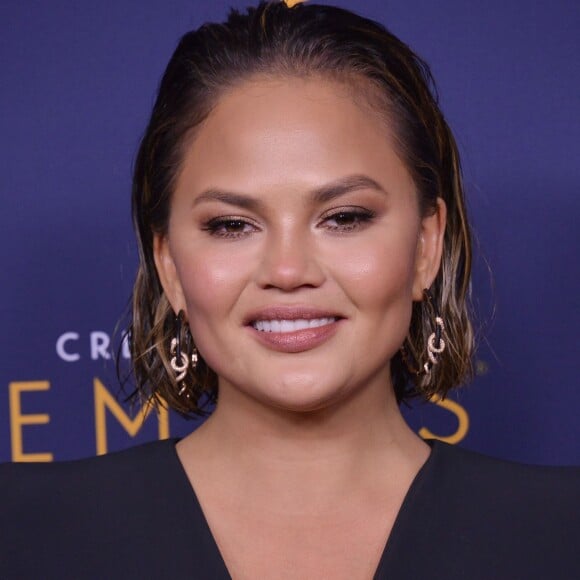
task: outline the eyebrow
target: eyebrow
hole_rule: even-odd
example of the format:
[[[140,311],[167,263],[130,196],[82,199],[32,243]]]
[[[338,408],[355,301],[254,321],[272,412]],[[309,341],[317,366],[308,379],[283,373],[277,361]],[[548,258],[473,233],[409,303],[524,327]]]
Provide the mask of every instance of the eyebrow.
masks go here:
[[[361,174],[357,174],[344,177],[314,189],[310,193],[311,200],[316,203],[323,203],[328,202],[347,193],[362,189],[374,189],[387,195],[387,192],[378,182],[368,176]],[[210,188],[205,190],[193,200],[193,207],[203,202],[217,201],[252,211],[259,209],[262,204],[260,200],[249,195],[214,188]]]

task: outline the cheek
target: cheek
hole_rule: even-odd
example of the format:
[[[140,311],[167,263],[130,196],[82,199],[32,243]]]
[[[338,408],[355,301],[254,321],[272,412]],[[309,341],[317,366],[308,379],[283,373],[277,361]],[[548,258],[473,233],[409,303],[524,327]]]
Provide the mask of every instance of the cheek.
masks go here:
[[[211,326],[213,321],[228,314],[240,293],[247,276],[239,261],[234,260],[232,254],[227,252],[209,252],[201,247],[175,257],[177,270],[187,307],[187,312],[192,332],[196,332],[196,327],[202,326],[206,327]]]
[[[359,248],[350,248],[342,254],[336,266],[337,276],[341,284],[352,300],[362,308],[376,310],[376,314],[387,313],[387,307],[394,302],[406,302],[410,311],[412,300],[412,293],[415,271],[415,256],[416,248],[415,239],[412,235],[387,237],[383,236],[379,239],[372,239]]]

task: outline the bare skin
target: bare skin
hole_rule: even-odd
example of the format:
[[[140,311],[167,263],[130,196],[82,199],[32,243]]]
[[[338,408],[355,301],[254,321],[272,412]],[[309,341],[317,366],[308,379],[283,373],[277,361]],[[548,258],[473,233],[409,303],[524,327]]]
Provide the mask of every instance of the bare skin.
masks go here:
[[[414,477],[429,455],[429,448],[408,429],[394,403],[390,404],[375,390],[353,405],[334,410],[332,417],[288,422],[276,429],[277,417],[258,420],[252,415],[248,416],[239,408],[228,417],[216,413],[198,430],[178,444],[178,453],[201,503],[207,520],[231,575],[236,579],[271,578],[289,579],[316,578],[372,578],[404,497]],[[352,417],[364,417],[356,426],[349,428]]]
[[[429,454],[429,447],[407,427],[396,403],[390,379],[390,360],[404,340],[409,324],[412,301],[421,299],[422,289],[430,286],[439,268],[445,219],[444,203],[430,218],[419,215],[415,187],[383,123],[366,108],[357,104],[343,86],[321,79],[255,79],[224,95],[189,145],[172,203],[168,236],[155,238],[156,265],[167,296],[175,311],[184,310],[199,352],[219,376],[219,403],[209,420],[177,445],[178,454],[200,502],[228,570],[234,579],[372,578],[408,488]],[[263,306],[279,305],[323,308],[339,315],[334,333],[321,342],[290,352],[263,342],[246,318]],[[367,175],[381,188],[358,186],[330,199],[313,199],[311,190],[350,175]],[[254,198],[254,205],[220,197],[202,196],[211,187]]]

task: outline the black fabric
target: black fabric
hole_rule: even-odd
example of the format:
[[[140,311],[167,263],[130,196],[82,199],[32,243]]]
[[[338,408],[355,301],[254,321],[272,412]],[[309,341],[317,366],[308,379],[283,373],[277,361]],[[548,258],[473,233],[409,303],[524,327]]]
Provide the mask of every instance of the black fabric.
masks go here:
[[[8,464],[0,466],[0,579],[5,580],[35,578],[116,579],[226,579],[230,578],[195,495],[175,452],[175,440],[166,440],[103,456],[77,461],[48,464]],[[494,459],[436,441],[428,441],[433,450],[410,488],[395,523],[375,575],[376,580],[461,579],[542,579],[580,579],[580,468],[528,466]]]

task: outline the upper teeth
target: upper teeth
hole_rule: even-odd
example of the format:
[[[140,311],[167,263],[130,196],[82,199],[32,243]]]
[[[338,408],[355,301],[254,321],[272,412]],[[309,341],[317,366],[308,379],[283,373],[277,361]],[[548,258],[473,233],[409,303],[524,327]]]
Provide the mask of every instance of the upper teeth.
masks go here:
[[[286,320],[261,320],[252,322],[252,326],[259,331],[266,332],[278,332],[276,333],[292,332],[304,329],[320,327],[334,322],[337,319],[333,317],[324,317],[326,318]]]

